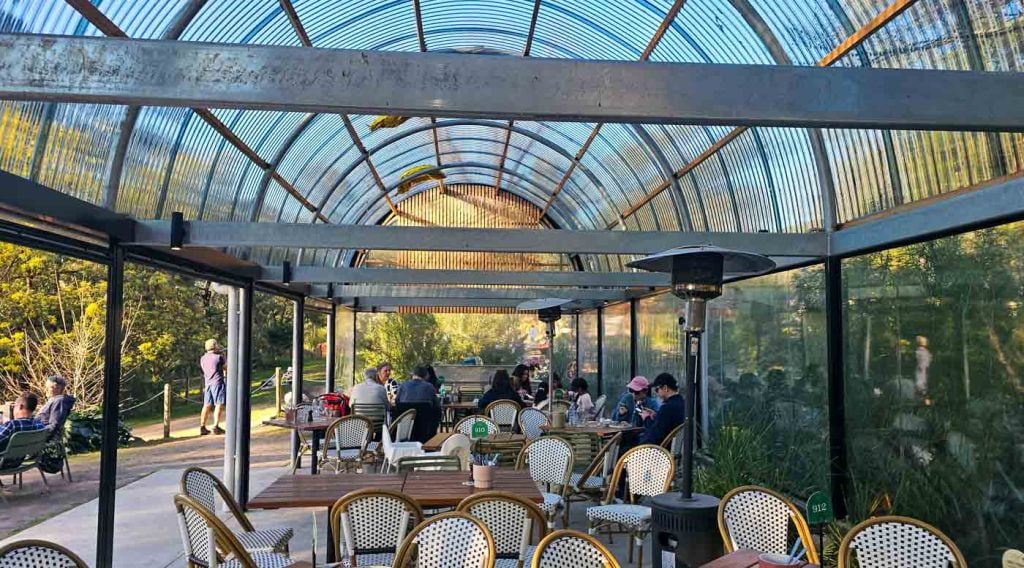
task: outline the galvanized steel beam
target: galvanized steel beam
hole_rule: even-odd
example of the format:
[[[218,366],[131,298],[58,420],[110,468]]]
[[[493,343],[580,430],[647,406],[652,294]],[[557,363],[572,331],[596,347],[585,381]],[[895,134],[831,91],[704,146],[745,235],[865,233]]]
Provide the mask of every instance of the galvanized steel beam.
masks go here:
[[[420,286],[352,285],[334,287],[334,298],[353,297],[430,298],[465,299],[514,299],[525,300],[550,297],[555,297],[573,300],[619,301],[629,299],[632,295],[622,289],[576,288],[561,287],[557,288],[536,287],[532,288],[497,288],[491,287],[463,288],[444,288]],[[311,291],[316,296],[321,291],[326,292],[326,286],[314,286]]]
[[[826,252],[826,236],[822,233],[758,233],[643,231],[490,229],[441,227],[411,227],[368,225],[328,225],[186,221],[185,245],[210,247],[259,246],[393,250],[559,253],[576,254],[648,254],[686,245],[712,245],[749,251],[770,256],[793,257],[824,256]],[[161,246],[170,242],[170,221],[137,221],[133,245]]]
[[[407,284],[544,286],[565,287],[579,286],[602,287],[665,287],[670,285],[669,275],[657,273],[633,272],[505,271],[376,268],[348,268],[297,266],[292,269],[293,281],[310,283],[367,284]],[[281,266],[263,266],[257,279],[266,282],[281,282]]]
[[[364,297],[342,298],[335,297],[335,301],[344,306],[363,311],[370,311],[375,308],[400,307],[491,307],[514,308],[525,300],[520,299],[476,298],[403,298],[381,297]],[[601,301],[579,300],[561,306],[563,310],[589,309],[601,304]]]
[[[758,125],[814,127],[1016,131],[1024,128],[1024,77],[1011,73],[670,63],[644,63],[496,57],[462,54],[385,52],[82,37],[1,34],[0,39],[0,99],[81,103],[238,108],[278,110],[599,122]]]

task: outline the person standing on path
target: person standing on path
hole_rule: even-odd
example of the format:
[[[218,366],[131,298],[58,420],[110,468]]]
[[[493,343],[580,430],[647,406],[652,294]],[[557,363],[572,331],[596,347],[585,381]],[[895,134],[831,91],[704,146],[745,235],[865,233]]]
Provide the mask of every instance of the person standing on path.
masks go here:
[[[211,338],[205,342],[205,354],[199,359],[205,381],[204,392],[204,404],[200,419],[200,435],[208,435],[211,431],[206,427],[212,405],[214,407],[214,426],[212,431],[216,434],[225,434],[224,430],[220,428],[219,424],[223,417],[224,406],[226,402],[225,368],[226,364],[225,358],[217,341]]]

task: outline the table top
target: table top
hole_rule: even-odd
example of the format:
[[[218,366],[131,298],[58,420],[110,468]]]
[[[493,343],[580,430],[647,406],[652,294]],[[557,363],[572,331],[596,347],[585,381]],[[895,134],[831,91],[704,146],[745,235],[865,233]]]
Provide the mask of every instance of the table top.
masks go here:
[[[738,550],[701,566],[700,568],[756,568],[758,564],[758,557],[761,552],[750,550]],[[817,565],[811,564],[804,564],[803,568],[817,568]]]
[[[479,405],[475,402],[469,401],[467,402],[452,402],[444,404],[444,408],[460,410],[468,410],[477,409]]]
[[[283,475],[247,503],[249,508],[258,509],[329,507],[346,494],[357,489],[372,488],[400,491],[408,495],[425,507],[454,506],[470,495],[484,490],[462,484],[469,480],[469,472],[428,471],[391,474]],[[494,473],[494,484],[490,490],[509,491],[540,503],[544,500],[527,470],[518,471],[499,467]]]
[[[549,425],[541,425],[540,429],[545,432],[589,433],[597,435],[601,437],[609,437],[621,432],[639,432],[645,429],[639,426],[627,426],[623,427],[610,425],[604,426],[596,425],[572,426],[567,426],[559,428],[554,428]]]
[[[328,417],[323,417],[312,422],[300,421],[288,421],[283,418],[276,418],[263,421],[263,424],[273,426],[298,430],[310,431],[313,430],[327,430],[334,421],[338,420],[338,418]]]
[[[439,432],[422,445],[423,451],[439,451],[444,443],[449,438],[457,432]],[[504,432],[471,441],[475,442],[481,440],[488,442],[525,442],[526,439],[524,435]]]

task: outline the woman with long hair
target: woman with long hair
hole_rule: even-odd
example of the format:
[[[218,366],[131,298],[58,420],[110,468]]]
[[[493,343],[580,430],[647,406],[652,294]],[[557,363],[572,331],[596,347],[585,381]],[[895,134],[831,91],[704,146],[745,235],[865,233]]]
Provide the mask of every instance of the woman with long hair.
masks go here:
[[[478,406],[482,411],[491,403],[498,400],[511,400],[523,407],[523,402],[518,393],[513,389],[511,380],[508,372],[503,369],[498,369],[493,376],[490,389],[479,399]]]

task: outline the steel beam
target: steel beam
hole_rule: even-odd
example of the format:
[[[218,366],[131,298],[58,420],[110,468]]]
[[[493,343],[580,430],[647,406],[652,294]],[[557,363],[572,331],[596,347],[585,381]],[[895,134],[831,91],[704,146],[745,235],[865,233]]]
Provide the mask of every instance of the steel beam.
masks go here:
[[[379,308],[404,307],[465,307],[469,308],[490,307],[514,308],[523,302],[523,299],[475,298],[423,298],[379,297],[353,297],[351,298],[336,298],[337,302],[344,306],[363,311],[369,311]],[[601,301],[580,300],[562,305],[562,310],[570,310],[589,309],[601,304]]]
[[[409,227],[370,225],[327,225],[194,221],[186,223],[185,245],[213,247],[240,247],[263,246],[349,249],[553,253],[584,254],[649,254],[680,246],[710,244],[727,248],[741,249],[770,256],[789,257],[824,256],[826,252],[826,236],[822,233],[764,233],[644,231],[489,229],[442,227]],[[137,221],[133,245],[163,246],[170,242],[170,221]]]
[[[509,299],[526,300],[549,297],[555,297],[573,300],[621,301],[631,298],[631,294],[621,289],[583,288],[512,288],[477,287],[446,288],[419,286],[355,285],[335,287],[334,298],[370,297],[409,298],[484,299]],[[326,287],[313,286],[314,294]]]
[[[361,268],[342,268],[299,266],[293,268],[293,281],[311,283],[381,284],[422,284],[550,286],[637,287],[666,287],[670,285],[669,275],[643,272],[593,272],[539,271],[535,272],[419,269]],[[264,266],[258,279],[267,282],[281,282],[281,266]]]
[[[969,189],[965,189],[909,204],[860,220],[846,224],[834,232],[830,240],[830,254],[837,257],[846,257],[929,240],[949,235],[998,225],[1024,219],[1024,175],[1012,178],[1003,178]]]
[[[132,240],[132,223],[131,218],[47,187],[39,183],[0,170],[0,210],[6,210],[32,219],[74,228],[80,228],[122,240]]]
[[[804,127],[1014,131],[1024,129],[1024,79],[1020,74],[947,71],[599,61],[493,57],[483,55],[342,50],[106,38],[1,34],[0,45],[0,99],[81,103],[234,108],[345,113],[475,117],[583,122],[602,122],[793,126]]]

